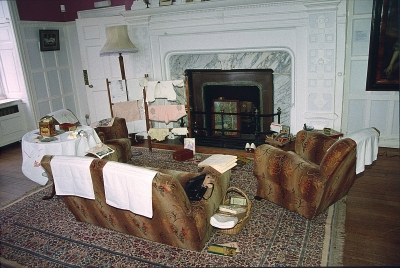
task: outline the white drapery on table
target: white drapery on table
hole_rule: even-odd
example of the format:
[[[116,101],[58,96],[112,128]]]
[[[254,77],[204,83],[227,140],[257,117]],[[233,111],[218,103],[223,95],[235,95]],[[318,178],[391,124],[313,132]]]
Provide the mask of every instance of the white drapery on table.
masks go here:
[[[344,138],[351,138],[356,142],[357,146],[356,174],[362,173],[365,169],[365,165],[371,165],[377,158],[378,153],[379,133],[375,129],[371,127],[357,131],[344,135]]]
[[[87,137],[78,135],[76,139],[67,139],[71,131],[55,136],[58,140],[49,142],[35,142],[34,140],[39,134],[39,130],[34,130],[25,134],[22,139],[22,155],[23,153],[22,171],[25,176],[41,185],[45,185],[48,180],[47,174],[40,164],[41,159],[45,155],[69,155],[84,156],[88,150],[101,141],[94,129],[88,126],[77,126],[77,131],[82,130],[87,133]]]

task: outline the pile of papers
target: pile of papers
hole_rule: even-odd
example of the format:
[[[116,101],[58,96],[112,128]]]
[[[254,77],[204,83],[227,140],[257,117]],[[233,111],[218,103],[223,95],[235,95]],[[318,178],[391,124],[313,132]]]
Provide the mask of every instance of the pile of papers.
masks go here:
[[[210,166],[222,174],[223,173],[237,165],[236,160],[237,162],[237,156],[232,155],[214,154],[209,157],[198,164],[198,167],[203,167]]]

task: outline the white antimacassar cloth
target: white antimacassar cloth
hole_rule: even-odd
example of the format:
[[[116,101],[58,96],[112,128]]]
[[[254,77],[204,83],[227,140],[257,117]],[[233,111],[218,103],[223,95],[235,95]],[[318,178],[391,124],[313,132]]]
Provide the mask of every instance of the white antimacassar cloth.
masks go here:
[[[112,161],[109,161],[103,168],[104,184],[106,203],[114,207],[131,211],[131,212],[150,218],[153,216],[152,201],[152,180],[158,172],[144,168]]]
[[[54,156],[50,163],[51,168],[56,192],[57,195],[70,195],[77,196],[90,199],[95,199],[92,180],[90,170],[90,166],[94,158],[89,157],[67,156]]]

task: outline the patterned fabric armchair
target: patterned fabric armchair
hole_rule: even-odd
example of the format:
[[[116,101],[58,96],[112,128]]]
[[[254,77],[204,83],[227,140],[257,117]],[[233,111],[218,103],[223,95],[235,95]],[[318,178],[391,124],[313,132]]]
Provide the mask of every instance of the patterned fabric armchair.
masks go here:
[[[301,215],[309,219],[312,219],[331,205],[346,195],[356,179],[356,144],[352,139],[348,138],[337,140],[331,138],[323,134],[319,133],[301,130],[297,134],[295,142],[295,152],[287,152],[269,145],[264,144],[256,148],[254,158],[254,174],[257,178],[258,182],[256,199],[260,200],[262,198],[266,199]]]
[[[128,130],[126,124],[126,119],[122,118],[115,117],[112,127],[98,127],[95,129],[101,141],[105,144],[116,151],[112,154],[108,155],[103,158],[104,159],[125,163],[132,158],[131,141],[128,136]]]
[[[231,174],[230,170],[222,174],[210,167],[206,167],[201,173],[209,174],[215,178],[214,189],[210,198],[206,200],[196,201],[189,201],[184,189],[186,182],[190,179],[200,174],[151,168],[158,171],[152,182],[152,195],[153,217],[149,218],[121,209],[108,205],[106,202],[102,171],[108,160],[94,158],[90,166],[90,170],[95,196],[95,200],[69,195],[62,196],[63,200],[78,221],[84,222],[125,233],[153,241],[194,251],[201,251],[212,234],[213,228],[210,223],[210,218],[217,210],[225,195],[229,185]],[[50,163],[54,156],[46,155],[41,159],[41,164],[52,179],[53,175]]]

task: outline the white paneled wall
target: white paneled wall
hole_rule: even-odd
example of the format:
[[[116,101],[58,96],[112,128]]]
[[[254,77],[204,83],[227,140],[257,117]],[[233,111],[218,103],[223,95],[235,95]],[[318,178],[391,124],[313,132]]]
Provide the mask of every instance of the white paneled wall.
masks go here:
[[[346,64],[343,109],[342,132],[347,133],[369,127],[375,127],[379,129],[381,133],[379,147],[388,147],[399,148],[399,91],[366,91],[366,83],[369,49],[369,45],[373,0],[352,0],[348,2],[347,38],[346,51]]]
[[[22,39],[26,53],[25,63],[28,67],[29,86],[33,104],[35,111],[35,119],[37,120],[49,113],[62,109],[69,109],[75,114],[79,116],[79,108],[75,86],[75,75],[71,59],[68,36],[67,23],[37,22],[21,22],[20,26]],[[52,51],[40,51],[39,29],[58,30],[59,32],[60,50]]]

